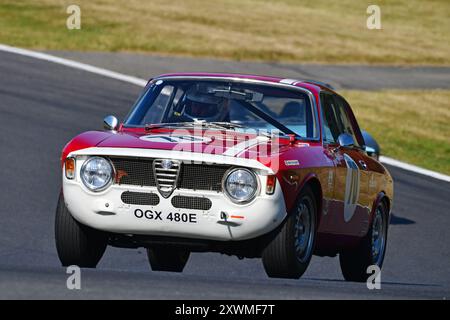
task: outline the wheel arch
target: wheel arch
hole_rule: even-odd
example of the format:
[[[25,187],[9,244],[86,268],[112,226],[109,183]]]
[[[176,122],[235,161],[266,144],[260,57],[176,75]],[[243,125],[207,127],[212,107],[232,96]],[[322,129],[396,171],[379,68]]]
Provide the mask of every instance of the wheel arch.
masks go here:
[[[317,215],[316,220],[317,225],[317,229],[321,220],[323,205],[323,196],[322,187],[320,181],[316,175],[314,174],[309,174],[303,181],[298,189],[297,197],[298,197],[303,189],[307,187],[310,187],[315,196],[315,200],[317,209]]]
[[[391,200],[385,191],[380,191],[377,195],[376,199],[374,201],[372,206],[370,223],[372,223],[373,218],[375,213],[375,211],[379,203],[382,202],[386,205],[387,209],[387,212],[388,226],[390,221],[391,215]]]

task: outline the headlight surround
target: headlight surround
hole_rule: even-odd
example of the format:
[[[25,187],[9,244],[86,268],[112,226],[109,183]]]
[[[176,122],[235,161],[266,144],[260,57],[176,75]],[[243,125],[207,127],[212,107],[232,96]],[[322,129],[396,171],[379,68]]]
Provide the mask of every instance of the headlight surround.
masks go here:
[[[254,172],[248,169],[242,168],[236,168],[231,170],[226,174],[223,185],[223,188],[228,197],[235,203],[247,203],[253,200],[257,194],[259,187],[258,181],[257,177]]]
[[[83,165],[80,173],[82,182],[88,189],[92,191],[97,192],[101,191],[105,189],[112,183],[114,175],[114,170],[112,164],[107,159],[100,157],[95,156],[88,159]]]

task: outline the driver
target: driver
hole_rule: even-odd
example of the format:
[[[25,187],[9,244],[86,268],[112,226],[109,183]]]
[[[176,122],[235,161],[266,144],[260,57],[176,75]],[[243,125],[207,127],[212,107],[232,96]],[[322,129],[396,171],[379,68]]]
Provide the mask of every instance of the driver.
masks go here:
[[[207,122],[229,122],[229,100],[225,98],[219,97],[214,96],[210,94],[204,94],[196,92],[192,93],[187,92],[185,99],[184,109],[181,115],[188,118],[191,120],[203,120]]]

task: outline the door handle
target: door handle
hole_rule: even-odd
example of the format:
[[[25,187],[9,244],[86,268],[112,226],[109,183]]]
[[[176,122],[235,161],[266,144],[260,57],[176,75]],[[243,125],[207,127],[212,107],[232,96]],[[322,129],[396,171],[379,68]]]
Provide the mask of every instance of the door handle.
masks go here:
[[[359,160],[359,163],[364,170],[367,170],[367,165],[363,160]]]

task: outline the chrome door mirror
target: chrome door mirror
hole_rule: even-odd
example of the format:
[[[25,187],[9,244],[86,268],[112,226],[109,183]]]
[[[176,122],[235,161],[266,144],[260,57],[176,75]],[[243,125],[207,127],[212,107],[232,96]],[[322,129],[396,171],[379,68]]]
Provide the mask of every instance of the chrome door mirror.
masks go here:
[[[364,145],[364,150],[368,156],[373,158],[377,160],[379,159],[379,155],[376,149],[372,147],[366,145],[365,147]]]
[[[338,138],[338,142],[340,147],[350,148],[354,147],[355,143],[353,138],[350,134],[346,133],[341,133]]]
[[[380,153],[380,147],[376,140],[367,132],[363,130],[361,131],[365,143],[364,150],[365,151],[367,155],[377,160],[379,159]]]
[[[118,119],[114,116],[113,115],[109,115],[105,117],[103,121],[103,128],[106,130],[111,131],[115,131],[118,129],[119,123]]]

